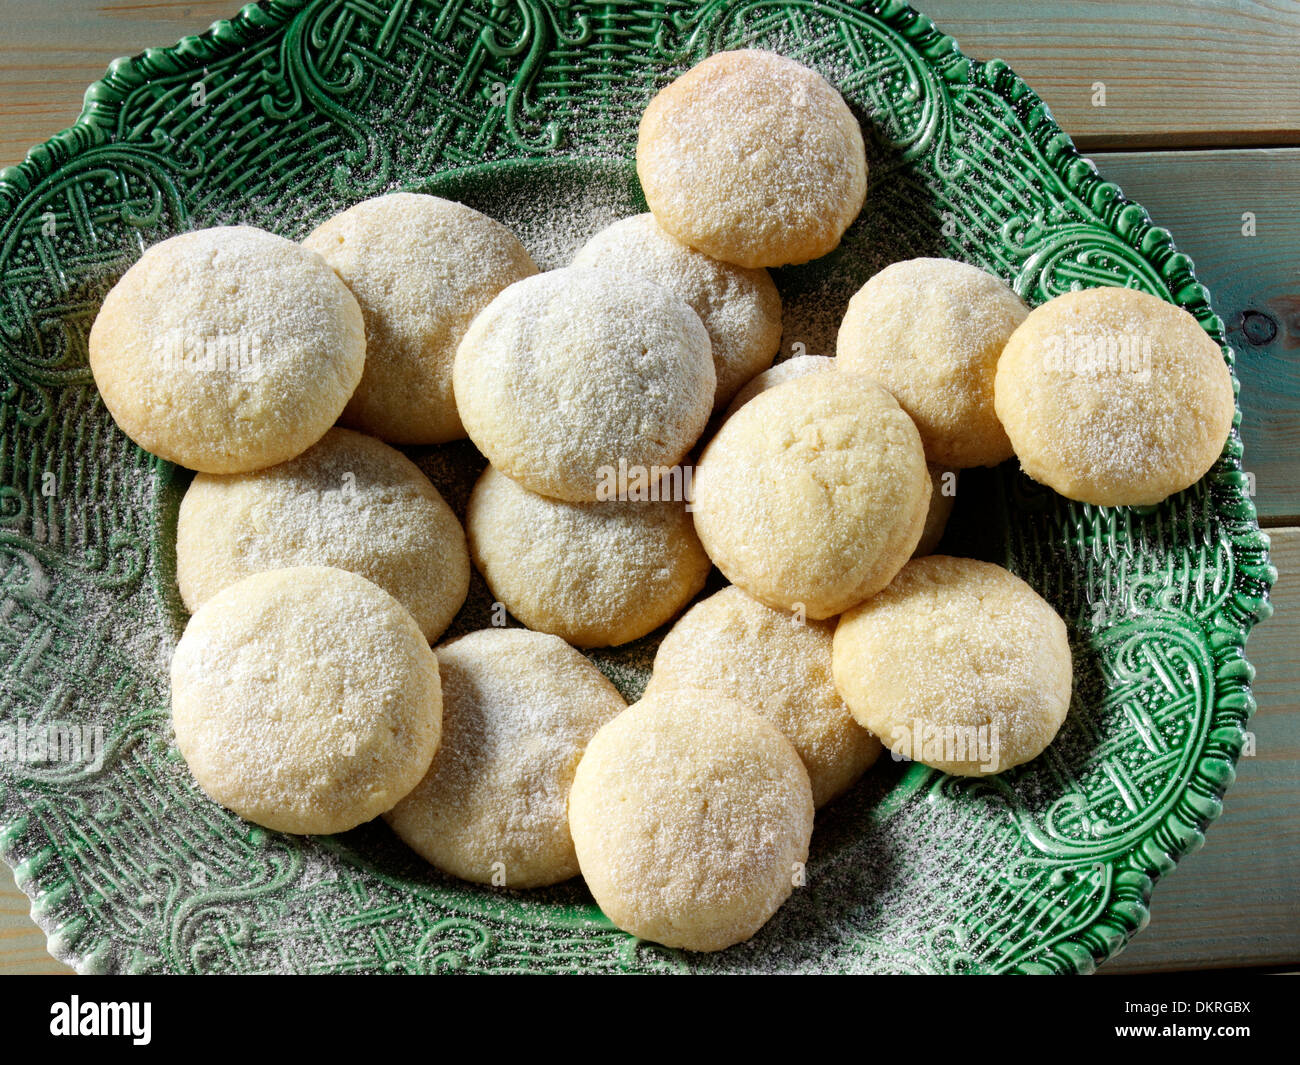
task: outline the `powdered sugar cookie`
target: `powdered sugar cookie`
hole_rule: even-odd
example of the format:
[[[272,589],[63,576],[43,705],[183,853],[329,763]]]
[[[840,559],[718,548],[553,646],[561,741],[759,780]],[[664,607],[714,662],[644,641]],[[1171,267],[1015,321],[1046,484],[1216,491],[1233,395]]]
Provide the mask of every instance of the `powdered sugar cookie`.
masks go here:
[[[830,670],[834,622],[803,621],[788,612],[766,606],[735,587],[727,587],[694,605],[671,629],[658,648],[646,697],[667,690],[701,688],[732,698],[775,724],[794,746],[809,773],[815,805],[822,806],[849,788],[878,757],[882,744],[856,722],[836,690]]]
[[[836,368],[835,358],[815,355],[803,355],[789,358],[775,365],[756,376],[736,394],[724,415],[724,419],[730,417],[756,395],[786,381],[812,373],[825,372]]]
[[[254,574],[218,592],[193,615],[178,645],[171,666],[172,717],[177,745],[202,789],[216,801],[251,821],[285,833],[324,834],[346,831],[387,811],[422,779],[439,743],[442,706],[437,662],[418,626],[402,606],[379,587],[357,575],[327,567],[299,567]]]
[[[730,581],[764,603],[824,620],[856,604],[886,585],[917,546],[926,517],[931,486],[917,429],[888,392],[866,376],[841,371],[800,376],[759,394],[725,422],[703,452],[695,478],[695,526],[708,555]]]
[[[637,273],[673,292],[697,312],[710,338],[717,381],[714,409],[724,406],[742,385],[769,366],[778,349],[782,330],[780,295],[766,270],[751,270],[716,260],[673,239],[648,213],[618,221],[593,236],[574,257],[572,265],[607,270],[620,274]]]
[[[932,554],[941,541],[956,500],[955,493],[959,471],[929,463],[927,467],[931,482],[930,500],[921,536],[912,557],[919,557]]]
[[[1049,604],[1022,580],[1000,567],[971,559],[932,556],[910,561],[888,587],[842,617],[833,638],[834,683],[857,720],[897,753],[952,774],[970,776],[998,773],[1037,757],[1055,737],[1068,711],[1072,685],[1072,662],[1065,624]]]
[[[568,792],[580,758],[592,735],[626,707],[621,695],[591,662],[556,637],[517,629],[486,629],[454,640],[437,648],[445,710],[442,743],[424,779],[384,818],[405,842],[435,866],[462,879],[509,888],[529,888],[560,882],[578,874],[578,864],[567,820]]]
[[[332,566],[361,574],[398,599],[413,615],[427,639],[435,640],[447,627],[466,598],[471,568],[464,534],[454,514],[431,483],[408,458],[374,438],[337,427],[299,457],[267,469],[239,475],[197,474],[182,500],[177,528],[177,580],[186,608],[193,612],[220,590],[254,572],[296,566]]]
[[[495,467],[533,491],[572,502],[596,501],[606,471],[633,468],[649,471],[656,477],[681,460],[700,436],[711,412],[716,381],[708,335],[698,316],[680,298],[641,276],[616,276],[602,270],[567,268],[527,278],[507,288],[474,320],[458,350],[454,371],[455,398],[469,436]]]
[[[1104,506],[1155,504],[1197,482],[1215,463],[1231,430],[1235,405],[1232,380],[1221,350],[1188,312],[1151,295],[1124,288],[1098,288],[1066,293],[1035,309],[1009,339],[996,371],[996,409],[1026,474],[1069,498]]]
[[[711,566],[682,501],[614,501],[585,504],[566,503],[531,493],[490,466],[478,480],[470,499],[466,524],[471,554],[496,599],[529,628],[558,635],[578,647],[615,646],[646,635],[680,611],[702,588]]]
[[[715,258],[753,268],[806,262],[832,251],[863,206],[867,187],[865,149],[859,125],[838,92],[814,71],[782,56],[756,49],[716,53],[682,75],[656,95],[640,120],[636,167],[649,207],[660,224],[679,240]]]
[[[587,745],[570,792],[569,821],[582,874],[601,909],[619,927],[643,939],[695,951],[716,951],[751,938],[789,896],[806,860],[814,813],[808,776],[793,747],[774,725],[733,700],[703,690],[677,690],[646,697],[603,727]]]
[[[322,224],[303,241],[304,246],[318,252],[340,275],[358,301],[365,319],[367,354],[364,374],[344,413],[344,423],[398,444],[434,444],[465,436],[453,396],[452,371],[456,349],[473,318],[505,287],[537,272],[536,265],[514,235],[500,223],[464,205],[438,197],[404,192],[388,194],[361,202]]]
[[[204,229],[175,236],[149,248],[106,296],[89,336],[89,361],[99,392],[118,426],[141,447],[165,459],[202,472],[237,474],[291,459],[317,441],[339,416],[361,377],[366,352],[362,315],[356,300],[320,256],[288,240],[249,226]]]
[[[1012,333],[1028,314],[1028,309],[1004,281],[976,267],[947,259],[921,258],[892,264],[872,277],[851,300],[838,335],[837,367],[871,376],[891,392],[916,423],[929,461],[956,468],[996,465],[1012,456],[1011,446],[994,410],[993,384],[998,358]]]

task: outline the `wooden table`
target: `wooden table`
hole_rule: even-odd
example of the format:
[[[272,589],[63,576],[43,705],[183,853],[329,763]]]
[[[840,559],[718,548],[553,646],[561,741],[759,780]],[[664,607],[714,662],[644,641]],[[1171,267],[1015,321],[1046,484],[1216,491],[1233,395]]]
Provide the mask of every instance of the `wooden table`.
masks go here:
[[[920,6],[973,57],[1006,59],[1046,100],[1061,124],[1106,175],[1147,208],[1194,260],[1238,351],[1245,410],[1246,468],[1255,474],[1260,518],[1271,534],[1280,579],[1273,595],[1277,614],[1250,639],[1248,655],[1257,668],[1256,757],[1242,759],[1238,778],[1203,850],[1155,891],[1152,923],[1105,973],[1232,967],[1300,968],[1300,524],[1300,127],[1300,0],[1170,2],[932,0]],[[173,41],[235,11],[237,0],[174,3],[133,0],[0,0],[0,167],[19,161],[27,149],[76,119],[83,90],[114,57]],[[7,868],[0,862],[0,973],[68,972],[50,957]],[[1243,235],[1243,214],[1255,216],[1254,236]]]

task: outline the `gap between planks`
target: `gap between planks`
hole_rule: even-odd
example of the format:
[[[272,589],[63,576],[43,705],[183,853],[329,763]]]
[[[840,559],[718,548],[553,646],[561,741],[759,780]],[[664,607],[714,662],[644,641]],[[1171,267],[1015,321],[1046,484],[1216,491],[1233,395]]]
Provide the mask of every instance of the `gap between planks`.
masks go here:
[[[919,0],[918,6],[973,59],[1002,58],[1039,93],[1083,150],[1300,144],[1300,84],[1295,44],[1300,37],[1300,1],[1206,0],[1193,4],[1175,1],[1079,0],[1028,4],[1006,0]],[[64,0],[60,4],[0,0],[0,166],[18,162],[35,145],[75,120],[85,86],[102,77],[111,59],[152,46],[167,47],[238,11],[237,0],[197,0],[187,3]],[[1095,106],[1098,82],[1105,85],[1105,106]]]

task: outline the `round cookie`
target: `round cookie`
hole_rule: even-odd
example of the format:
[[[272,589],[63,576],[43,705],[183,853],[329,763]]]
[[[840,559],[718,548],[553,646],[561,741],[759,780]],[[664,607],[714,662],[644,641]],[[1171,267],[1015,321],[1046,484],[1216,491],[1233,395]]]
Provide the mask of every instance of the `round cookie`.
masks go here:
[[[766,270],[751,270],[716,260],[675,240],[647,213],[618,221],[593,236],[575,256],[571,265],[644,276],[679,296],[698,314],[710,338],[717,382],[713,409],[721,409],[746,382],[770,366],[780,344],[782,329],[780,295]]]
[[[700,688],[729,697],[755,711],[776,725],[794,746],[808,772],[815,806],[822,806],[849,788],[881,754],[880,740],[858,725],[836,690],[830,669],[834,622],[799,621],[795,615],[766,606],[734,587],[727,587],[694,605],[672,628],[658,647],[646,696],[669,690]]]
[[[932,554],[941,541],[956,500],[955,490],[958,471],[934,464],[928,464],[927,468],[931,479],[931,489],[930,500],[922,533],[912,557],[919,557]],[[952,487],[952,494],[945,494],[944,477],[949,474],[953,476]]]
[[[496,599],[529,628],[558,635],[577,647],[617,646],[647,634],[674,616],[702,589],[711,567],[682,502],[617,500],[574,505],[531,493],[490,466],[476,484],[469,502],[466,525],[471,555]]]
[[[367,355],[364,373],[342,416],[344,423],[398,444],[434,444],[465,437],[453,394],[452,372],[456,349],[473,319],[505,286],[537,273],[537,267],[520,242],[504,225],[462,204],[430,195],[398,192],[363,201],[324,222],[302,244],[320,254],[334,268],[357,299],[365,320]]]
[[[801,376],[759,394],[725,422],[703,452],[695,477],[695,528],[708,555],[730,581],[764,603],[820,620],[842,612],[885,586],[916,548],[925,522],[931,484],[916,428],[889,393],[865,376],[839,371]]]
[[[1072,689],[1072,662],[1065,624],[1051,606],[1018,577],[990,563],[938,555],[910,561],[886,589],[841,617],[832,642],[835,684],[856,719],[896,753],[952,774],[970,776],[998,773],[1037,757],[1055,737],[1067,713]]]
[[[807,858],[814,814],[809,778],[795,750],[774,725],[733,700],[702,690],[679,690],[646,697],[603,727],[590,742],[576,773],[569,799],[569,821],[582,874],[601,909],[620,928],[646,940],[695,951],[716,951],[751,938],[789,896]]]
[[[237,473],[266,467],[296,456],[317,441],[339,416],[361,377],[366,354],[362,313],[354,297],[320,256],[291,241],[251,227],[237,226],[186,232],[148,248],[106,296],[89,335],[89,363],[104,403],[123,432],[144,449],[167,460],[206,473]]]
[[[299,567],[254,574],[220,591],[193,615],[176,649],[171,666],[172,714],[176,743],[201,788],[217,802],[250,821],[278,831],[302,834],[343,832],[386,812],[424,776],[439,742],[442,704],[437,660],[412,617],[394,598],[361,576],[329,567]]]
[[[675,238],[715,258],[750,268],[802,263],[832,251],[863,206],[867,189],[865,148],[859,124],[837,91],[813,70],[774,53],[752,50],[715,53],[657,93],[640,119],[636,168],[649,206],[658,222]]]
[[[579,871],[567,817],[568,791],[585,746],[598,729],[626,708],[617,690],[590,661],[556,637],[519,629],[489,629],[476,631],[437,648],[443,688],[444,724],[442,742],[424,779],[384,817],[400,838],[437,868],[468,881],[510,888],[530,888],[566,881]]]
[[[928,461],[956,468],[997,465],[1012,456],[1011,445],[994,410],[994,380],[998,359],[1008,339],[1028,314],[1028,308],[1004,281],[974,266],[946,259],[920,258],[892,264],[872,277],[851,299],[837,337],[837,368],[869,375],[890,391],[917,424]]]
[[[1235,405],[1232,379],[1221,350],[1188,312],[1149,294],[1125,288],[1095,288],[1066,293],[1036,308],[1012,335],[998,364],[995,386],[996,409],[1026,474],[1069,498],[1100,506],[1153,505],[1197,482],[1217,461],[1232,427]]]
[[[639,275],[615,276],[603,270],[565,268],[530,277],[507,288],[474,320],[459,348],[454,366],[454,388],[460,413],[470,437],[493,465],[534,492],[573,502],[595,501],[607,471],[645,470],[655,479],[682,459],[700,436],[712,409],[716,380],[708,335],[697,314],[675,295]]]
[[[182,500],[177,527],[177,580],[186,608],[192,612],[225,587],[253,573],[292,566],[331,566],[357,573],[383,588],[411,612],[428,641],[437,640],[463,604],[469,587],[470,565],[464,532],[450,508],[420,470],[402,454],[374,438],[337,427],[299,457],[264,470],[234,475],[197,474]]]
[[[789,358],[760,373],[746,384],[733,398],[724,416],[724,420],[731,417],[737,411],[757,395],[783,382],[810,374],[832,370],[837,367],[833,357],[814,355],[803,355]]]

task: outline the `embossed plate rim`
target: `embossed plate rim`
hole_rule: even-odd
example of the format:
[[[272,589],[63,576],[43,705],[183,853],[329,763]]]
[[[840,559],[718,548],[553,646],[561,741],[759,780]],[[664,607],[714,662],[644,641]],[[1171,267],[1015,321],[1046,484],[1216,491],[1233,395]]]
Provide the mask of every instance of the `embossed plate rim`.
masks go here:
[[[940,76],[951,84],[978,87],[1002,97],[1020,117],[1042,158],[1069,191],[1090,205],[1115,233],[1156,267],[1177,304],[1190,311],[1227,354],[1239,397],[1234,354],[1227,345],[1223,322],[1210,308],[1208,291],[1196,280],[1192,260],[1176,250],[1167,231],[1154,226],[1143,207],[1127,199],[1117,185],[1102,178],[1057,125],[1045,103],[1001,61],[971,61],[927,18],[897,0],[861,6],[910,42]],[[43,180],[84,151],[112,143],[120,107],[130,92],[157,76],[172,75],[232,56],[283,26],[306,7],[310,0],[261,0],[168,48],[155,48],[112,62],[104,77],[87,88],[82,112],[73,125],[33,148],[23,162],[0,171],[0,216],[10,215]],[[1149,918],[1150,886],[1198,843],[1199,834],[1218,814],[1211,806],[1163,834],[1163,842],[1154,838],[1176,814],[1172,809],[1145,837],[1158,851],[1141,870],[1150,880],[1136,892],[1116,893],[1081,932],[1105,925],[1121,935],[1089,937],[1088,957],[1057,953],[1064,967],[1082,971],[1111,957]],[[1266,559],[1268,537],[1260,530],[1241,469],[1240,404],[1238,400],[1232,434],[1218,463],[1208,476],[1214,509],[1234,546]],[[1251,626],[1269,616],[1268,589],[1276,578],[1276,569],[1264,562],[1256,579],[1259,591],[1251,594],[1234,582],[1227,605],[1217,615],[1216,649],[1243,648]],[[1226,751],[1206,751],[1184,788],[1219,799],[1233,778],[1236,753],[1230,742]],[[1243,654],[1219,684],[1214,709],[1252,704],[1249,685],[1253,673]],[[39,922],[49,936],[55,932],[53,914]]]

